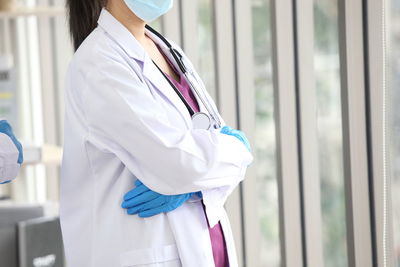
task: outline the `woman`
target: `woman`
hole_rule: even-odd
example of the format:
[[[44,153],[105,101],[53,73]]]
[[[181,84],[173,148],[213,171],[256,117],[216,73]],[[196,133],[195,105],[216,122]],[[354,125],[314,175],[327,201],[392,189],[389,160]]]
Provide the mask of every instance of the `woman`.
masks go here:
[[[71,267],[162,266],[219,266],[237,266],[235,251],[231,230],[223,205],[228,196],[243,178],[247,167],[252,161],[249,144],[243,133],[226,126],[221,129],[198,129],[191,117],[192,113],[202,112],[211,115],[202,100],[206,99],[216,109],[210,97],[206,92],[203,98],[196,96],[171,53],[175,49],[189,71],[202,86],[201,81],[181,49],[152,30],[145,24],[167,12],[172,6],[172,0],[120,0],[96,1],[69,0],[67,5],[69,9],[71,32],[77,50],[70,65],[66,81],[66,103],[65,140],[61,190],[61,220],[67,260]]]
[[[10,182],[15,179],[18,173],[20,166],[23,162],[23,151],[22,146],[15,136],[9,123],[5,120],[0,120],[0,184],[5,184]]]

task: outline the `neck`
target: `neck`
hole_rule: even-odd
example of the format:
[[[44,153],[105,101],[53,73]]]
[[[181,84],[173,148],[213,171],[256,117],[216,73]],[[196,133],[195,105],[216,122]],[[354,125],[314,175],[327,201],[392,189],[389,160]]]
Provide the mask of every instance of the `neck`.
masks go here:
[[[145,27],[146,23],[134,14],[127,6],[124,1],[115,1],[109,0],[107,4],[106,9],[122,24],[130,31],[139,42],[143,44],[146,43]]]

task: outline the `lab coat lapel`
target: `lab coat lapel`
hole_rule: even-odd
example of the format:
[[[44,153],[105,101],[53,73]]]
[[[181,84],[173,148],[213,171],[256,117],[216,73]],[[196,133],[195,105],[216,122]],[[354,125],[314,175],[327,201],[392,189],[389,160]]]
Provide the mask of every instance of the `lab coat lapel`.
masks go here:
[[[170,84],[156,66],[153,62],[150,57],[146,55],[143,68],[143,75],[153,86],[155,88],[178,110],[182,117],[185,121],[188,127],[191,127],[191,117],[189,112],[185,105]]]
[[[185,105],[165,78],[154,64],[144,49],[132,34],[117,20],[105,9],[103,9],[98,22],[99,26],[104,29],[117,44],[126,52],[128,56],[135,60],[143,66],[143,75],[152,85],[155,88],[178,110],[188,127],[192,127],[190,115]],[[146,34],[162,49],[164,53],[172,63],[176,69],[180,72],[179,68],[165,43],[147,29]],[[200,80],[192,65],[182,51],[181,53],[186,63],[187,61],[186,67],[195,74],[196,79]],[[199,105],[200,111],[209,114],[203,103],[198,95],[194,93],[194,94]],[[209,97],[205,94],[204,94],[203,98]],[[202,85],[201,81],[197,82]]]
[[[123,25],[115,18],[104,8],[103,8],[99,17],[98,23],[99,27],[103,29],[118,46],[130,57],[136,60],[136,61],[143,62],[145,57],[146,53],[144,49],[136,39],[129,31],[124,25]]]
[[[143,75],[152,85],[155,88],[179,111],[186,124],[190,129],[191,125],[191,119],[190,114],[185,105],[166,79],[154,64],[151,59],[142,46],[128,30],[105,9],[103,9],[100,15],[98,22],[99,26],[105,30],[110,36],[127,54],[131,58],[135,60],[143,66]]]
[[[150,30],[146,29],[146,33],[148,37],[149,37],[160,47],[163,52],[163,53],[169,60],[173,65],[175,69],[178,73],[182,73],[178,65],[169,50],[169,49],[166,44],[155,35]],[[199,106],[200,111],[208,114],[207,110],[203,104],[200,97],[194,92],[193,93]],[[186,64],[187,69],[188,68],[189,72],[191,72],[195,73],[195,71],[192,65],[190,64]],[[190,62],[183,53],[181,53],[185,61],[186,62]],[[171,45],[176,49],[178,48],[173,46],[175,45]],[[198,76],[197,74],[194,76]]]

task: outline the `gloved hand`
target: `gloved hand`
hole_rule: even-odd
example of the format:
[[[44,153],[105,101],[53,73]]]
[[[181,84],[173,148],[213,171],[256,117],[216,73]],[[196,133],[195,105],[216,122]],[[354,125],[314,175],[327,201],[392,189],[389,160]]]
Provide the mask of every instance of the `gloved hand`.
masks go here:
[[[225,134],[233,136],[237,138],[245,145],[249,152],[251,152],[251,147],[249,142],[245,135],[242,131],[233,129],[229,126],[224,126],[221,130],[220,132],[224,134]]]
[[[149,217],[165,212],[169,212],[179,207],[191,197],[193,193],[184,194],[176,195],[164,195],[157,193],[146,187],[143,183],[136,179],[135,184],[135,188],[125,194],[123,203],[122,204],[122,208],[127,209],[127,213],[131,215],[135,214],[139,214],[139,217]]]
[[[23,163],[23,149],[21,144],[16,138],[9,123],[5,120],[0,120],[0,133],[4,133],[4,134],[8,135],[13,142],[17,148],[19,152],[18,162],[16,163],[21,164]]]

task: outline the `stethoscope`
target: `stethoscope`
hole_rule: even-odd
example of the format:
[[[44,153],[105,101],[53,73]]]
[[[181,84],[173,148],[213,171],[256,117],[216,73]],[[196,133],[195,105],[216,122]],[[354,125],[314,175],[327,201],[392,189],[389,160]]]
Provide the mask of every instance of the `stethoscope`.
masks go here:
[[[191,116],[193,127],[195,129],[205,129],[207,130],[211,128],[217,129],[221,128],[221,122],[219,118],[218,113],[207,97],[204,94],[204,88],[200,86],[197,80],[192,71],[191,71],[186,67],[181,54],[175,49],[172,46],[162,35],[148,25],[146,25],[146,28],[158,37],[158,38],[165,43],[178,66],[184,77],[188,83],[193,93],[197,95],[198,99],[201,101],[208,113],[200,112],[195,112],[194,110],[182,94],[171,81],[158,66],[154,63],[159,70],[163,75],[186,106]]]

